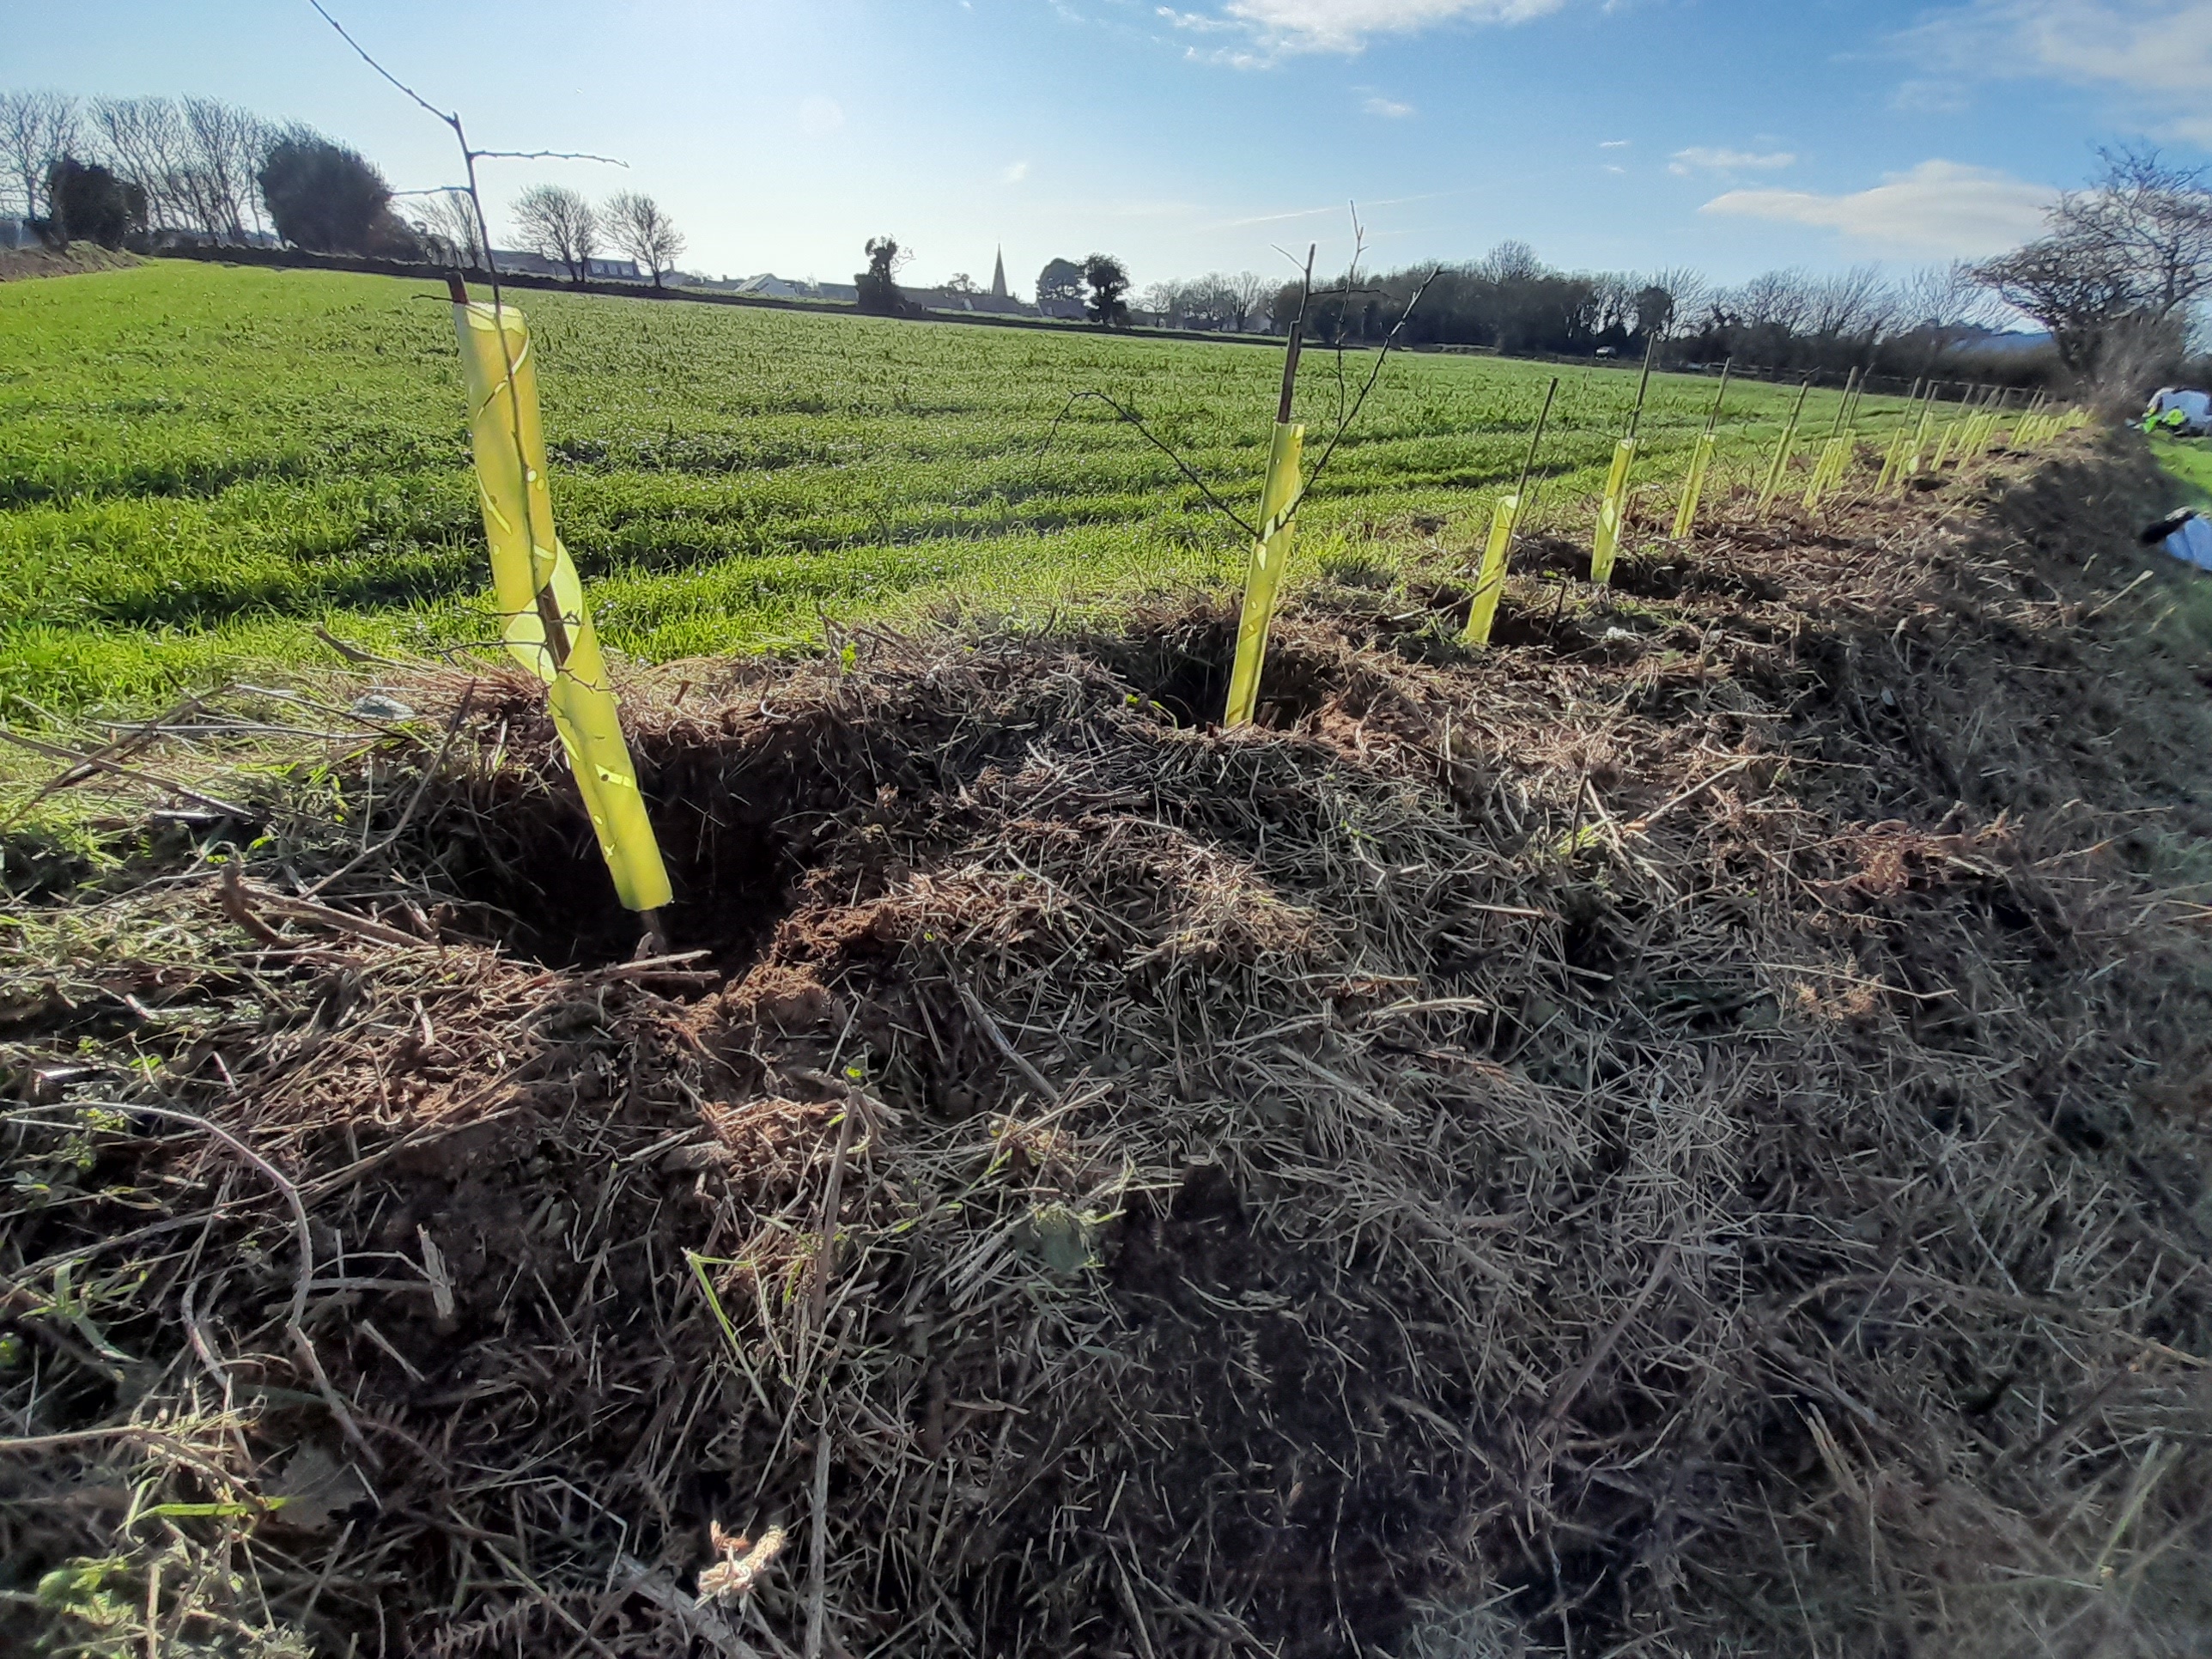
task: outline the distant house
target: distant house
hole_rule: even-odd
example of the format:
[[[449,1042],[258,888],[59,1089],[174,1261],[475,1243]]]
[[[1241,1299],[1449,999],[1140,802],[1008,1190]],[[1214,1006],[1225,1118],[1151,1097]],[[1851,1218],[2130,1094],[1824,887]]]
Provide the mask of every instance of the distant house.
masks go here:
[[[702,276],[680,277],[683,285],[717,292],[782,301],[857,304],[859,293],[857,283],[829,283],[781,277],[769,271],[747,276],[715,280]],[[1002,252],[995,258],[994,280],[988,292],[902,286],[902,292],[910,304],[927,311],[1017,317],[1036,317],[1038,307],[1012,295],[1008,288]],[[1079,302],[1069,314],[1082,316]]]
[[[783,279],[772,273],[762,273],[740,280],[731,285],[732,292],[759,297],[787,300],[858,302],[858,285],[848,283],[825,283],[801,279]]]
[[[941,289],[904,289],[908,300],[928,310],[1032,317],[1038,314],[1035,307],[1008,295]]]
[[[1012,295],[1006,278],[1002,247],[995,252],[993,282],[988,293],[945,289],[908,290],[908,298],[926,309],[975,313],[1035,317],[1038,308]]]
[[[502,272],[566,278],[572,275],[567,264],[532,251],[495,248],[491,251],[496,269]],[[633,259],[594,258],[586,263],[585,275],[588,280],[639,282],[646,278]]]

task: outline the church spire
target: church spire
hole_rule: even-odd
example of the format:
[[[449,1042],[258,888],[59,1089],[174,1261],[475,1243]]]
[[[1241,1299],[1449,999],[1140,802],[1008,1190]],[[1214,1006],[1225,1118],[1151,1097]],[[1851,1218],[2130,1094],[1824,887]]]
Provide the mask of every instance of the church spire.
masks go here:
[[[1009,298],[1002,246],[998,251],[991,292],[993,297],[1000,299]]]

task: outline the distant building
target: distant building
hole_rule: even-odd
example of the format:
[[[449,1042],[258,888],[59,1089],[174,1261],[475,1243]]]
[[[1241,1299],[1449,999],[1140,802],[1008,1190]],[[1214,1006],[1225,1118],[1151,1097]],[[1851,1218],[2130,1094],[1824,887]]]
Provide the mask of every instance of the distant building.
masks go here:
[[[567,264],[532,251],[493,248],[492,255],[496,269],[502,272],[566,278],[572,275]],[[633,259],[593,258],[586,263],[585,276],[589,280],[639,282],[646,277]]]
[[[941,288],[902,287],[908,302],[926,311],[1033,318],[1040,314],[1038,307],[1012,295],[1006,277],[1002,248],[995,253],[993,280],[988,292]],[[768,271],[747,276],[714,280],[703,276],[681,277],[682,285],[712,291],[782,301],[857,304],[858,284],[783,278]],[[1062,314],[1082,317],[1082,307],[1078,302],[1071,311]]]
[[[699,285],[720,291],[769,299],[857,303],[857,284],[823,283],[805,280],[781,278],[773,273],[762,273],[746,277]]]
[[[1032,317],[1038,314],[1035,307],[1004,294],[909,288],[902,290],[910,301],[928,310]]]

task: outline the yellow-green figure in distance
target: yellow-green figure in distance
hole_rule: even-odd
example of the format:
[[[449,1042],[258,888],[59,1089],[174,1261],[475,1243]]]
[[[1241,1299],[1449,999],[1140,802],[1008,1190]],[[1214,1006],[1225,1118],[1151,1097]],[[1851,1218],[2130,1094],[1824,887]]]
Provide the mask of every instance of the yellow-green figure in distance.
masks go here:
[[[468,392],[471,442],[503,640],[512,655],[548,684],[549,704],[622,904],[633,911],[655,911],[670,902],[672,891],[644,804],[576,571],[554,530],[533,362],[526,325],[516,307],[471,302],[453,306]]]
[[[1618,443],[1600,509],[1590,569],[1590,581],[1599,584],[1607,583],[1616,558],[1626,516],[1628,483],[1638,445],[1635,438],[1624,438]]]
[[[1261,536],[1253,547],[1239,619],[1237,650],[1223,724],[1230,729],[1249,724],[1254,717],[1273,612],[1292,544],[1292,516],[1299,492],[1304,425],[1279,422],[1274,428],[1261,504]]]
[[[1496,506],[1467,626],[1462,634],[1463,642],[1472,646],[1487,646],[1507,572],[1508,558],[1522,499],[1516,493],[1501,497]]]
[[[1678,540],[1687,538],[1693,529],[1704,489],[1717,447],[1717,434],[1708,432],[1699,437],[1694,447],[1683,495],[1671,532],[1671,538]]]

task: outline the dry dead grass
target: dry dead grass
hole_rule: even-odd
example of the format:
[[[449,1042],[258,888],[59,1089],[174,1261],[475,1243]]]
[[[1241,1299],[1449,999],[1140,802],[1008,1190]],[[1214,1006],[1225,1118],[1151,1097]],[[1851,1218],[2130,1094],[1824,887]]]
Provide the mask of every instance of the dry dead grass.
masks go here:
[[[1272,727],[1228,738],[1187,722],[1218,700],[1231,629],[1206,611],[1161,611],[1111,638],[852,635],[817,663],[674,669],[629,702],[680,891],[675,957],[639,963],[564,787],[535,690],[491,673],[412,670],[395,689],[422,716],[278,773],[234,763],[342,711],[242,693],[177,712],[113,764],[191,775],[198,791],[103,875],[24,836],[0,1020],[27,1101],[8,1114],[0,1551],[15,1574],[4,1630],[58,1650],[582,1654],[2191,1654],[2212,1638],[2212,1340],[2201,847],[2209,726],[2192,655],[2124,538],[2148,481],[2134,458],[2081,448],[1966,491],[1773,533],[1741,522],[1627,568],[1606,600],[1547,580],[1535,549],[1486,658],[1449,646],[1455,592],[1321,592],[1286,623],[1271,672]]]

